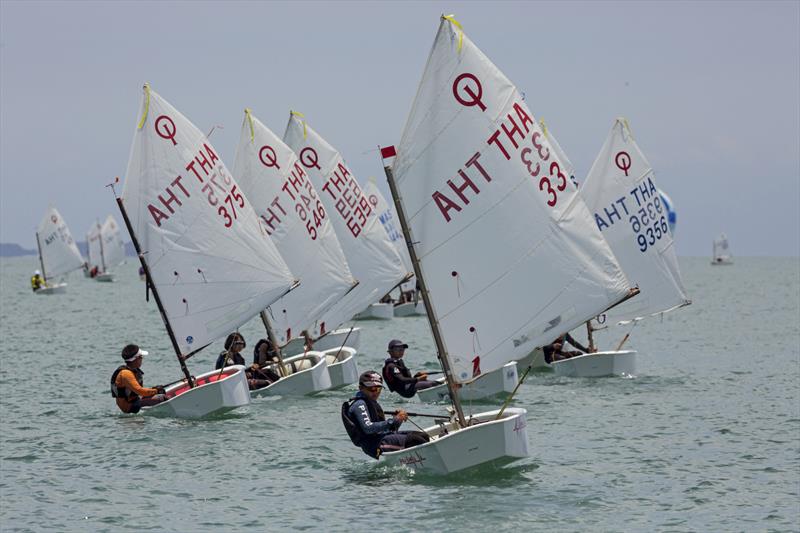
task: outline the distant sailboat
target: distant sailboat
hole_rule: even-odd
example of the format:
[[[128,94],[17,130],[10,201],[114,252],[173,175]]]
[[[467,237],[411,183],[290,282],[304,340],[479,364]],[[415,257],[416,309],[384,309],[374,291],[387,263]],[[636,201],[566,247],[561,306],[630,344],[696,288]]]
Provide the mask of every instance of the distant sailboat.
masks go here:
[[[690,304],[681,278],[673,239],[667,222],[668,212],[657,189],[653,169],[632,136],[627,120],[618,117],[579,192],[593,214],[596,225],[610,246],[631,283],[639,287],[639,295],[603,313],[603,322],[610,324],[622,321],[631,322],[645,317],[670,311]],[[636,351],[621,350],[627,336],[615,350],[592,353],[553,362],[554,370],[560,375],[579,377],[596,377],[610,375],[634,375],[636,371]]]
[[[101,234],[103,238],[103,248],[106,265],[110,271],[124,263],[126,258],[125,246],[120,228],[112,214],[109,214],[101,227]]]
[[[382,151],[383,158],[397,157],[384,167],[422,294],[454,411],[451,422],[425,429],[431,437],[430,443],[381,455],[382,460],[424,471],[447,473],[488,462],[507,462],[528,455],[525,409],[509,408],[471,415],[464,413],[458,387],[525,355],[630,295],[628,282],[593,222],[590,215],[547,143],[519,91],[465,35],[459,24],[450,17],[443,17],[397,151],[388,147]]]
[[[204,134],[170,104],[145,85],[139,121],[135,134],[122,195],[117,201],[154,297],[185,379],[166,388],[169,401],[141,410],[149,413],[194,418],[220,413],[251,403],[243,366],[235,365],[192,377],[186,365],[188,359],[214,341],[224,337],[255,316],[294,287],[296,282],[233,176],[229,172]]]
[[[52,281],[72,271],[83,267],[84,261],[67,225],[63,218],[56,208],[50,207],[37,228],[36,237],[42,275],[45,285],[34,292],[40,295],[60,294],[66,291],[67,284],[63,282]]]
[[[87,263],[90,277],[96,281],[101,282],[112,282],[114,279],[112,273],[108,272],[104,250],[105,246],[102,232],[102,228],[98,220],[90,228],[86,235],[87,245]]]
[[[728,238],[724,232],[720,236],[713,240],[712,245],[712,256],[711,265],[729,265],[733,264],[732,254],[730,254]]]
[[[386,200],[378,188],[374,178],[370,178],[364,188],[364,193],[373,207],[390,240],[394,244],[400,255],[404,266],[408,272],[413,272],[413,267],[402,233],[402,229],[393,208]],[[413,299],[404,299],[402,296],[414,290],[415,283],[413,279],[402,284],[400,288],[401,299],[392,303],[394,307],[392,315],[398,317],[424,315],[424,305]]]

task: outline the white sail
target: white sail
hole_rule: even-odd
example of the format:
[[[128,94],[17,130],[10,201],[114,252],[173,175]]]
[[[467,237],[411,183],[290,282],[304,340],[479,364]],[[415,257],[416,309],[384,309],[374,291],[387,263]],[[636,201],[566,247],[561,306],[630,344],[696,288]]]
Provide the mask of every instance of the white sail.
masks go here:
[[[117,266],[125,261],[125,246],[119,226],[112,215],[108,215],[101,227],[101,233],[103,240],[103,252],[106,268],[109,269]]]
[[[731,256],[728,239],[725,233],[721,233],[719,237],[713,240],[712,251],[713,256],[712,260],[719,263],[724,262],[731,262]]]
[[[87,247],[87,263],[90,270],[96,267],[100,273],[105,271],[103,260],[103,256],[101,248],[101,229],[98,222],[94,222],[87,231],[86,237]]]
[[[457,381],[462,382],[524,356],[627,296],[629,285],[618,264],[518,90],[476,46],[449,19],[443,18],[398,149],[393,171],[432,305],[428,315],[440,325],[447,359]]]
[[[347,166],[339,152],[329,144],[296,114],[291,114],[284,137],[286,144],[294,150],[319,194],[328,213],[353,275],[360,282],[357,287],[324,314],[322,320],[327,331],[349,319],[369,305],[377,301],[405,278],[408,274],[396,249],[391,243],[376,214],[352,172]]]
[[[41,259],[44,269],[43,275],[48,279],[52,279],[82,267],[84,261],[67,225],[63,218],[56,208],[50,207],[37,228],[37,236]]]
[[[575,186],[580,186],[575,176],[574,166],[560,145],[555,138],[550,128],[546,124],[544,120],[540,118],[539,123],[543,133],[549,142],[555,157],[563,166],[563,173],[568,176]]]
[[[357,283],[352,275],[329,218],[329,214],[294,152],[246,109],[234,165],[234,174],[260,219],[262,224],[291,270],[301,280],[301,285],[271,306],[270,312],[273,328],[280,344],[284,344],[307,328],[315,338],[320,335],[317,319]]]
[[[258,219],[254,210],[204,134],[159,95],[146,87],[126,175],[122,198],[134,234],[138,241],[182,354],[193,352],[236,329],[286,293],[293,284],[294,278]]]
[[[632,285],[638,286],[641,294],[606,312],[611,321],[628,320],[670,310],[689,303],[680,275],[673,239],[668,226],[668,213],[658,193],[652,167],[635,141],[624,118],[617,118],[580,191],[595,220],[597,227],[606,239]]]
[[[393,208],[385,199],[374,180],[369,179],[364,188],[364,193],[375,210],[381,223],[388,235],[390,240],[394,245],[398,251],[403,262],[404,268],[409,272],[413,272],[413,267],[408,250],[402,232],[399,220]]]

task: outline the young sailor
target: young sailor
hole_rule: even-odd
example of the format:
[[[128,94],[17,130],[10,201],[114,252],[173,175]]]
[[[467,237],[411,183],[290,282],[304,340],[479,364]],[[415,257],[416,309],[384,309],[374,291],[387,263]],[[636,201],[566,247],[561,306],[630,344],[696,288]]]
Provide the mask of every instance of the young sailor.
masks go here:
[[[395,339],[389,342],[387,353],[391,356],[385,360],[384,366],[382,372],[383,376],[390,391],[395,392],[406,398],[410,398],[414,396],[417,391],[432,387],[441,384],[435,381],[431,381],[427,380],[427,374],[423,372],[419,372],[412,376],[410,371],[405,365],[403,359],[405,351],[408,345],[399,340]]]
[[[31,287],[34,292],[46,286],[44,279],[43,279],[39,270],[35,270],[31,279]]]
[[[415,446],[429,441],[429,437],[426,433],[415,431],[397,431],[402,423],[409,418],[405,410],[398,410],[394,417],[387,420],[383,410],[377,401],[383,388],[381,376],[376,371],[368,371],[361,374],[359,378],[359,392],[351,399],[352,403],[345,402],[342,411],[343,422],[354,444],[361,447],[365,454],[377,459],[382,452],[394,451]]]
[[[221,369],[228,366],[237,365],[247,366],[241,353],[242,349],[246,347],[246,343],[242,335],[236,331],[228,335],[224,344],[225,350],[221,352],[216,362],[215,369]],[[276,381],[261,370],[258,364],[255,363],[245,369],[249,390],[256,390],[267,386]]]
[[[577,341],[568,333],[557,338],[553,343],[542,347],[545,361],[549,364],[555,361],[566,359],[592,352]],[[564,343],[568,343],[579,349],[577,350],[564,350]]]
[[[138,345],[130,344],[123,348],[121,355],[126,364],[117,368],[111,378],[111,392],[120,410],[125,413],[138,413],[142,407],[156,405],[168,399],[162,386],[147,388],[143,386],[142,358],[149,353],[140,349]]]

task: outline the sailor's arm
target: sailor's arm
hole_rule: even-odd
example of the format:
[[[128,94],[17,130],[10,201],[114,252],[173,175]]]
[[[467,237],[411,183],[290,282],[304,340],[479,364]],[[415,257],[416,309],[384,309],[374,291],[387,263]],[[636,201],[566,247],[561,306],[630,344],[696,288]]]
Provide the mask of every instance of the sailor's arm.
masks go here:
[[[116,379],[116,384],[118,388],[124,387],[141,397],[149,397],[157,394],[157,388],[149,388],[140,386],[133,373],[129,370],[125,369],[119,373]]]
[[[568,342],[573,346],[577,348],[583,352],[588,353],[590,350],[582,345],[577,341],[568,333],[564,336],[567,343]]]
[[[369,435],[382,434],[396,430],[401,423],[395,419],[391,419],[386,421],[371,421],[366,404],[363,400],[358,400],[352,405],[353,417],[364,433]]]

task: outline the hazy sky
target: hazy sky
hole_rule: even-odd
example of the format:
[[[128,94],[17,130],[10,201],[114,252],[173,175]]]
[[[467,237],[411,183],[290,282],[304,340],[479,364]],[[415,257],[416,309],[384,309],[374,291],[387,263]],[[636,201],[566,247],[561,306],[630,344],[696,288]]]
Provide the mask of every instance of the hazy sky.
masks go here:
[[[432,2],[428,3],[308,2],[21,2],[2,0],[0,4],[0,240],[35,248],[34,230],[50,202],[60,210],[79,240],[94,219],[119,212],[105,184],[125,172],[144,81],[204,131],[223,124],[210,139],[231,169],[245,106],[275,132],[283,135],[290,108],[304,113],[311,125],[343,154],[361,182],[374,175],[388,192],[375,146],[398,142],[442,14],[454,13],[468,35],[525,94],[533,114],[545,120],[576,167],[579,180],[586,175],[616,116],[627,116],[638,143],[655,168],[657,184],[671,196],[678,212],[677,247],[680,255],[710,255],[712,236],[726,231],[734,255],[800,255],[800,2]]]

